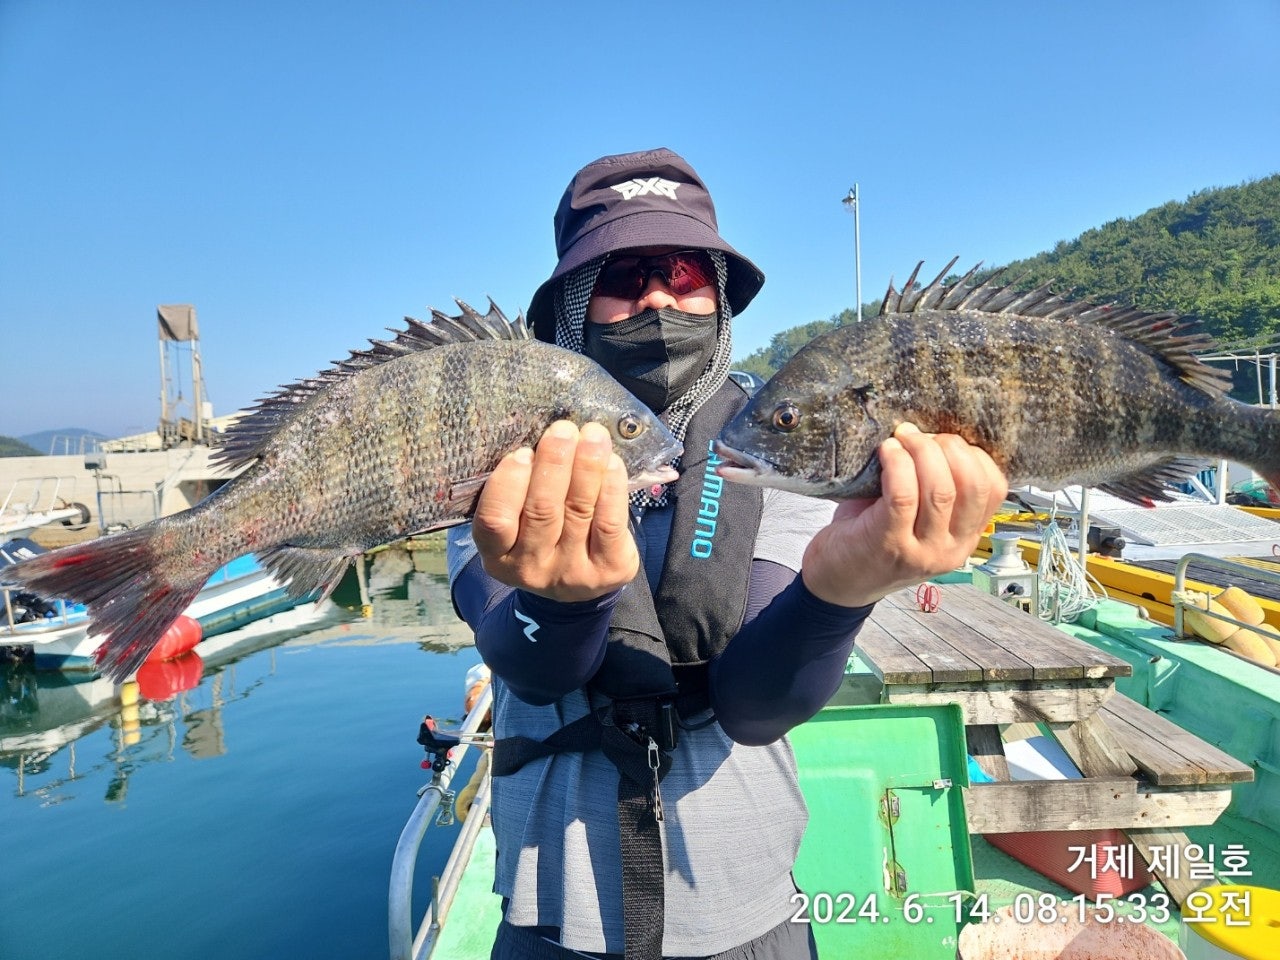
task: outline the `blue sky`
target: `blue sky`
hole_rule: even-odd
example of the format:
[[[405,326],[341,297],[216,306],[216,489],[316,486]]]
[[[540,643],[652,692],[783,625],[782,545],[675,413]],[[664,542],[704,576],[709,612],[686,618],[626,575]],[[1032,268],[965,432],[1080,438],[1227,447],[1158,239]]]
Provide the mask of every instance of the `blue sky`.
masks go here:
[[[575,169],[603,154],[668,145],[687,157],[713,189],[724,236],[767,272],[766,288],[735,324],[736,355],[743,356],[786,327],[828,317],[853,304],[853,218],[839,200],[860,183],[864,301],[921,260],[1003,263],[1204,188],[1231,185],[1280,171],[1280,0],[1084,2],[725,2],[666,4],[444,2],[440,0],[118,0],[0,0],[0,327],[6,389],[0,404],[0,435],[76,426],[114,435],[153,427],[160,408],[155,305],[182,301],[197,305],[205,376],[216,413],[225,413],[326,366],[407,315],[489,296],[510,313],[521,309],[554,264],[550,217]]]

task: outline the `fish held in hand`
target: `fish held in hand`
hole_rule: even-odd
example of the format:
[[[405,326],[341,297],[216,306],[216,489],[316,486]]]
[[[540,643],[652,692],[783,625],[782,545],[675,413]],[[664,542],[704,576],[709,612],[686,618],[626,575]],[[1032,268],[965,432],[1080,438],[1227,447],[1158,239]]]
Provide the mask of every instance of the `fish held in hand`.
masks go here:
[[[900,293],[890,284],[879,317],[822,334],[800,349],[723,430],[714,445],[722,478],[834,499],[872,498],[881,495],[878,447],[904,421],[929,433],[954,433],[986,451],[1014,485],[1034,484],[1050,490],[1081,483],[1143,505],[1170,498],[1165,484],[1180,482],[1201,468],[1203,458],[1238,460],[1252,467],[1280,489],[1280,414],[1229,399],[1230,373],[1204,365],[1195,355],[1213,344],[1176,315],[1061,298],[1045,286],[1022,292],[995,282],[969,283],[977,267],[953,284],[942,285],[954,259],[931,284],[914,290],[915,272]]]
[[[191,509],[118,534],[52,551],[8,568],[3,577],[43,595],[85,602],[91,616],[91,634],[108,636],[97,654],[103,672],[119,681],[139,667],[171,622],[188,606],[215,570],[240,555],[255,552],[295,597],[331,593],[352,559],[380,544],[465,522],[472,514],[485,481],[505,454],[536,442],[552,421],[596,422],[608,429],[634,489],[676,479],[670,463],[683,452],[680,444],[654,414],[589,358],[531,338],[522,316],[511,322],[492,305],[486,316],[461,303],[462,316],[450,317],[434,311],[431,323],[414,320],[392,341],[378,341],[311,379],[280,389],[229,430],[213,458],[243,472]]]

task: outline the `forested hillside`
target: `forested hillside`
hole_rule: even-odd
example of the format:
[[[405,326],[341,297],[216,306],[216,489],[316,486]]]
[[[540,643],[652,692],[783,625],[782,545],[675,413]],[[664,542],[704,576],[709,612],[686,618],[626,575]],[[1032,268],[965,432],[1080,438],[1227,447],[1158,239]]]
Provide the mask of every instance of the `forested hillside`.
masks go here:
[[[1132,219],[1117,219],[1041,254],[1006,265],[1005,275],[1030,287],[1055,279],[1055,288],[1086,299],[1125,301],[1150,310],[1171,310],[1194,318],[1225,347],[1277,342],[1280,325],[1280,178],[1279,174],[1233,187],[1203,190],[1180,202],[1169,202]],[[845,310],[836,316],[779,332],[768,345],[734,364],[767,378],[805,342],[822,332],[854,321],[854,310]],[[881,306],[879,300],[864,305],[863,316],[874,316]]]
[[[41,455],[42,451],[37,450],[24,442],[15,438],[0,435],[0,457],[20,457]]]

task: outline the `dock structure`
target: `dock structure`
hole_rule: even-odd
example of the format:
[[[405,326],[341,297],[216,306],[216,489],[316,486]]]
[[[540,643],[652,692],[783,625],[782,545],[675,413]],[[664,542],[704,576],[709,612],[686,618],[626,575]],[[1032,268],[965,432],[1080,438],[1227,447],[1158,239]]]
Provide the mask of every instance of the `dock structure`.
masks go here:
[[[923,610],[913,590],[900,591],[880,602],[857,639],[858,654],[882,684],[881,700],[897,704],[959,704],[964,714],[969,752],[994,782],[971,785],[966,792],[966,816],[970,834],[1117,829],[1124,830],[1155,876],[1180,906],[1193,891],[1213,881],[1167,875],[1154,850],[1171,845],[1191,846],[1182,828],[1214,823],[1230,803],[1233,784],[1253,780],[1254,769],[1115,690],[1116,680],[1132,673],[1130,664],[1016,609],[968,584],[943,585],[939,604]],[[1021,724],[1034,724],[1054,737],[1082,774],[1080,779],[1011,781],[1002,737]]]
[[[70,533],[57,523],[37,531],[33,539],[50,548],[100,535],[104,531],[136,526],[158,517],[190,508],[238,472],[211,461],[212,446],[190,445],[161,450],[101,451],[87,454],[0,458],[0,498],[11,489],[24,497],[41,480],[58,483],[59,499],[84,505],[90,516],[87,524]]]

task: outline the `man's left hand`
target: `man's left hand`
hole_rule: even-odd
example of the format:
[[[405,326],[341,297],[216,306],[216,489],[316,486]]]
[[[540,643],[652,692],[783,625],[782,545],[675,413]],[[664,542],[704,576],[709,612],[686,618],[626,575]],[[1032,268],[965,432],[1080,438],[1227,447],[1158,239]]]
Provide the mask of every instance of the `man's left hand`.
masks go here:
[[[839,505],[831,523],[814,537],[806,550],[801,573],[806,586],[815,596],[832,603],[852,607],[870,604],[897,590],[959,567],[971,556],[985,527],[1006,496],[1009,484],[988,453],[953,434],[926,435],[912,424],[904,423],[879,448],[882,495],[878,499],[844,501]]]

